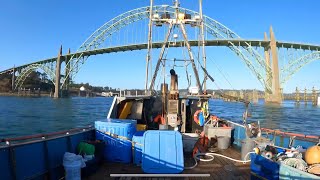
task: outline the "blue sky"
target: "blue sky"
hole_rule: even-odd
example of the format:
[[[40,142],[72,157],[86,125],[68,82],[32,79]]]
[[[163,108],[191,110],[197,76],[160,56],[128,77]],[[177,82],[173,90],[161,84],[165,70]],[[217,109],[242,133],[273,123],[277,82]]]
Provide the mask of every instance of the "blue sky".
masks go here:
[[[149,5],[149,0],[97,1],[71,0],[67,1],[59,0],[52,1],[20,0],[2,1],[0,3],[0,34],[1,44],[0,71],[14,66],[28,63],[57,55],[61,43],[65,53],[69,47],[73,52],[97,29],[106,22],[116,16],[129,10]],[[286,0],[279,1],[275,0],[263,1],[252,0],[244,1],[221,1],[203,0],[204,14],[220,22],[235,32],[243,38],[252,39],[263,39],[263,33],[269,31],[270,24],[272,25],[277,39],[292,42],[302,42],[314,44],[320,44],[320,24],[318,23],[320,2],[311,0],[302,0],[298,1]],[[108,86],[123,88],[144,88],[145,62],[146,50],[132,52],[116,53],[91,57],[78,74],[75,80],[77,82],[88,82],[93,85]],[[229,50],[225,48],[207,48],[208,56],[216,63],[208,62],[211,72],[220,88],[237,89],[245,89],[250,88],[263,89],[258,81],[240,59]],[[292,92],[296,86],[309,88],[313,86],[320,88],[319,72],[320,62],[314,62],[305,67],[295,75],[284,87],[285,92]],[[197,11],[198,5],[198,0],[181,0],[181,6]],[[172,4],[172,0],[154,0],[156,4]],[[185,76],[181,74],[179,79],[181,86],[186,85]],[[208,83],[208,88],[218,88],[212,83]],[[217,69],[216,64],[224,72],[222,76]],[[224,78],[225,75],[232,85],[231,87]],[[177,50],[169,57],[174,57]]]

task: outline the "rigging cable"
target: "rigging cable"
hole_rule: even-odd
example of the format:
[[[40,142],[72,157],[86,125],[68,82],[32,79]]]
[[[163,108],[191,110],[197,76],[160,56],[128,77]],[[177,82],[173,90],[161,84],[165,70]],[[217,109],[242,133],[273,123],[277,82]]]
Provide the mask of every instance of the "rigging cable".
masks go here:
[[[240,98],[229,95],[227,95],[222,91],[218,85],[214,80],[209,74],[205,68],[200,64],[201,68],[203,71],[207,76],[217,87],[220,92],[220,94],[219,95],[223,97],[223,96],[232,97],[233,99],[238,101],[241,102],[245,103],[246,107],[246,112],[248,109],[248,105],[250,102],[243,99],[240,99]]]
[[[161,78],[159,78],[157,85],[157,89],[159,89],[159,85],[161,81]],[[161,69],[160,73],[161,75],[164,70],[164,65]],[[164,80],[165,82],[165,79]],[[160,89],[161,91],[161,88]]]
[[[184,42],[183,40],[182,52],[185,64],[184,65],[185,69],[186,67],[186,74],[187,78],[188,88],[189,89],[191,83],[190,82],[189,76],[187,68],[188,64],[187,66],[186,59],[185,50],[186,46],[185,45],[186,43],[184,39],[183,38]],[[179,32],[182,33],[181,29],[179,29]]]
[[[221,69],[216,62],[215,64],[215,61],[213,60],[214,59],[209,56],[209,58],[214,64],[217,68],[220,73],[227,82],[231,87],[234,91],[235,89],[227,78],[221,70]]]
[[[186,60],[185,49],[185,42],[184,42],[182,51],[185,62],[186,73],[188,84],[188,90],[190,88],[191,84],[189,77],[188,68],[188,64]]]
[[[162,62],[163,68],[162,67],[164,81],[165,83],[165,72],[166,74],[165,69],[165,64],[166,64],[165,62],[167,58],[168,52],[169,47],[170,49],[170,43],[168,42],[172,41],[172,36],[170,36],[168,40],[167,47],[165,50],[164,54],[163,58],[164,56],[164,58],[160,60]],[[159,87],[160,81],[161,78],[160,77],[158,83],[157,88]],[[174,25],[173,28],[173,32],[175,28],[175,27]]]
[[[198,68],[199,70],[200,60],[200,46],[201,48],[200,43],[201,43],[200,40],[200,30],[198,30],[198,37],[197,35],[198,43],[198,49],[197,58],[198,64]]]

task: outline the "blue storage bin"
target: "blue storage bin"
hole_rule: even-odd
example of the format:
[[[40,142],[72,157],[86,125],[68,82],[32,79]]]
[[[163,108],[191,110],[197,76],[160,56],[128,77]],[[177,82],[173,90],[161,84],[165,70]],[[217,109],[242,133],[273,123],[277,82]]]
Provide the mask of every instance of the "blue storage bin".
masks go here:
[[[105,161],[112,162],[131,163],[132,157],[132,144],[130,141],[124,140],[117,138],[112,137],[99,131],[96,131],[96,139],[99,140],[103,141],[105,143],[104,154]]]
[[[137,121],[135,120],[131,120],[123,119],[125,120],[119,119],[105,119],[107,120],[95,121],[95,129],[105,133],[106,132],[116,134],[127,138],[131,140],[133,135],[136,131],[136,127]]]
[[[181,173],[184,169],[184,162],[183,149],[182,136],[179,132],[175,131],[167,131],[149,130],[144,133],[143,138],[143,143],[142,166],[142,170],[146,173]]]
[[[133,136],[132,141],[134,142],[133,157],[133,163],[137,165],[141,165],[142,160],[142,156],[143,140],[143,133],[144,135],[145,131],[137,131]]]
[[[268,179],[279,179],[279,171],[280,167],[278,163],[276,162],[274,162],[260,155],[254,154],[250,154],[251,158],[250,168],[252,173],[256,176]]]

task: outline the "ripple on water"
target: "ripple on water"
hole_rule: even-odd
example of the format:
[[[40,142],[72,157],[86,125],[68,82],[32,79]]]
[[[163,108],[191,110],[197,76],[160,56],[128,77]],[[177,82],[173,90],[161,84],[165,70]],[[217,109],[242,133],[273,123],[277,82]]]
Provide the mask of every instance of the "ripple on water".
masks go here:
[[[26,135],[40,133],[45,133],[69,129],[84,126],[92,123],[96,120],[106,118],[108,110],[112,102],[112,98],[83,98],[79,97],[62,99],[41,98],[0,97],[0,138]],[[259,104],[250,106],[252,118],[247,121],[260,121],[262,127],[285,130],[313,135],[320,135],[320,107],[312,107],[311,105],[296,107],[293,102],[285,101],[282,106],[274,105],[267,105]],[[210,100],[210,112],[224,118],[240,123],[242,122],[242,115],[245,109],[244,105],[241,103],[224,102],[220,100]]]

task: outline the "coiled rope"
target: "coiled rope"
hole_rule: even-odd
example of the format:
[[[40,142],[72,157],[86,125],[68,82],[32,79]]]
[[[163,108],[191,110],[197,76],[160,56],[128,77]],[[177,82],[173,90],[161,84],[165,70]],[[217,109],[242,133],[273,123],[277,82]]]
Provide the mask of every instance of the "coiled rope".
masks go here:
[[[311,165],[308,169],[307,171],[310,173],[318,175],[320,175],[320,164],[313,164],[315,165]]]
[[[305,172],[307,171],[307,167],[308,167],[307,163],[303,160],[299,158],[288,158],[284,160],[283,161],[284,164],[295,168]]]
[[[245,164],[246,163],[251,162],[251,160],[238,160],[221,154],[215,153],[198,153],[194,156],[193,160],[194,158],[195,163],[194,165],[189,167],[185,167],[184,169],[191,169],[195,168],[198,164],[198,161],[209,162],[214,160],[214,156],[217,156],[222,157],[228,159],[232,161],[243,163]],[[256,152],[248,152],[245,157],[244,159],[247,159],[248,155]],[[204,159],[199,157],[201,156],[206,156],[211,158],[208,159]]]

